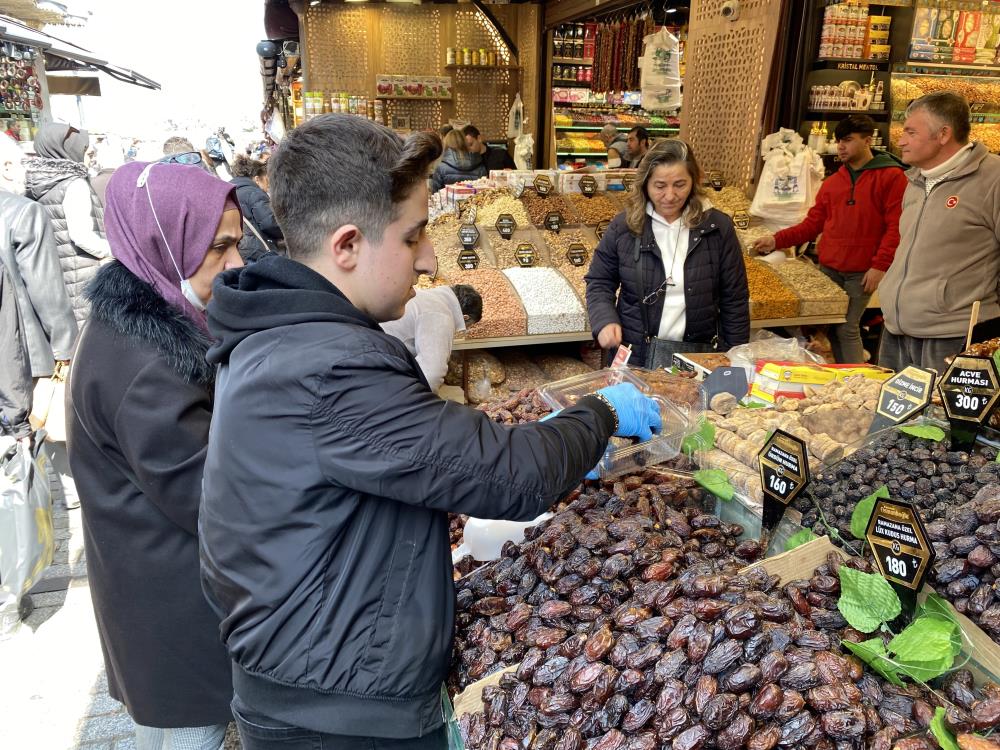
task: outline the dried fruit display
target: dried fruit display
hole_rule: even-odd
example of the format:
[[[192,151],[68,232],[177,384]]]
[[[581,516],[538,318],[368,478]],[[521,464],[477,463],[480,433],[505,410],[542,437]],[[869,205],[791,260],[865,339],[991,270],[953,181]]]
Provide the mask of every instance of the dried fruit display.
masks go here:
[[[841,288],[814,265],[804,261],[790,260],[773,265],[773,269],[802,300],[800,314],[804,316],[818,315],[846,315],[849,299],[845,291]]]
[[[839,565],[867,569],[864,560],[833,560],[815,571],[811,579],[781,583],[758,567],[740,575],[694,559],[685,569],[670,547],[653,549],[671,558],[672,570],[661,573],[662,563],[637,558],[657,531],[641,524],[628,536],[616,524],[633,519],[613,496],[603,507],[615,511],[603,534],[586,524],[600,508],[581,509],[582,495],[563,515],[584,519],[583,528],[552,525],[538,529],[534,548],[509,546],[503,566],[503,583],[473,572],[459,593],[460,620],[465,615],[464,640],[524,651],[519,666],[482,691],[482,710],[460,716],[459,725],[469,750],[528,747],[587,749],[674,748],[731,750],[810,747],[819,749],[911,747],[913,741],[926,742],[940,697],[918,685],[897,686],[868,670],[858,658],[840,651],[840,640],[864,638],[838,613]],[[980,731],[995,719],[997,687],[975,685],[968,670],[958,670],[941,681],[941,695],[951,703],[944,722],[951,732]],[[509,606],[501,588],[517,591],[523,569],[535,573],[538,563],[552,594],[532,603],[514,594]],[[586,565],[610,585],[627,575],[629,595],[604,606],[585,604],[602,594],[577,571]],[[713,516],[684,514],[669,530],[691,535],[723,525]],[[485,645],[467,662],[473,669],[502,661],[503,656],[482,656]],[[595,553],[623,548],[634,550],[591,562]]]
[[[837,529],[846,539],[851,539],[851,516],[858,501],[867,497],[884,484],[893,497],[914,503],[926,523],[948,517],[956,508],[975,498],[981,488],[1000,482],[1000,465],[995,462],[996,450],[984,447],[978,454],[950,450],[948,441],[936,441],[908,435],[896,429],[882,432],[869,443],[827,469],[815,474],[806,496],[802,496],[795,501],[795,507],[803,512],[803,526],[822,528],[821,520]]]
[[[602,221],[611,221],[621,210],[620,206],[609,198],[603,193],[598,193],[591,197],[576,193],[568,193],[565,197],[569,200],[580,219],[580,223],[589,226],[595,226]]]
[[[800,307],[800,298],[790,289],[785,284],[770,265],[762,261],[744,256],[749,288],[751,319],[776,319],[789,318],[798,316]]]
[[[527,316],[520,299],[503,273],[492,269],[479,269],[468,271],[458,271],[450,276],[451,282],[473,285],[483,298],[483,316],[481,320],[467,329],[466,336],[470,338],[483,338],[521,336],[527,334]]]
[[[1000,486],[995,470],[988,473],[991,479],[970,502],[948,510],[944,517],[927,524],[927,533],[938,555],[928,580],[941,595],[950,600],[957,610],[968,617],[995,641],[1000,643]]]
[[[653,394],[663,397],[675,404],[699,410],[703,408],[704,398],[700,383],[695,378],[695,374],[683,371],[673,374],[665,370],[649,370],[638,368],[634,368],[630,371],[637,377],[650,386]]]
[[[506,424],[511,425],[535,422],[551,413],[551,409],[534,389],[524,389],[507,399],[480,404],[477,408],[499,424]]]
[[[552,212],[558,212],[562,215],[564,226],[570,226],[576,225],[580,222],[575,210],[562,194],[553,193],[545,197],[539,196],[533,188],[526,188],[523,193],[521,199],[533,224],[538,227],[544,226],[548,214]]]

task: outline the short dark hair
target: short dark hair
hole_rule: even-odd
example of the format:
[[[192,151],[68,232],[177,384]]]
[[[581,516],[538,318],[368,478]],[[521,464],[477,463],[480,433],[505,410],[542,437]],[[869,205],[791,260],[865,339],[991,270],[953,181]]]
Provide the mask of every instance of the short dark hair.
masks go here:
[[[469,315],[469,324],[474,324],[480,321],[482,317],[483,307],[482,297],[475,288],[469,285],[462,284],[452,285],[451,288],[459,302],[463,315]]]
[[[468,136],[475,138],[479,138],[481,134],[479,129],[475,125],[469,124],[462,129],[463,135]]]
[[[262,176],[266,174],[267,166],[265,162],[240,154],[235,156],[231,171],[233,177],[244,177],[254,179]]]
[[[635,134],[639,141],[646,141],[648,147],[650,140],[650,134],[647,129],[641,126],[636,126],[628,130],[629,134]]]
[[[906,113],[907,117],[916,109],[924,109],[943,126],[949,126],[952,130],[956,142],[965,145],[968,141],[971,130],[971,111],[967,100],[962,95],[947,91],[941,91],[928,94],[912,101],[907,108]]]
[[[344,114],[328,114],[315,117],[289,132],[268,162],[272,207],[285,237],[289,258],[305,261],[317,254],[330,234],[346,224],[356,224],[369,240],[380,243],[386,226],[398,218],[398,204],[406,200],[416,185],[427,179],[430,165],[441,156],[441,140],[435,133],[415,132],[405,142],[392,129],[356,116]]]
[[[838,123],[834,132],[835,140],[839,141],[848,137],[853,134],[858,134],[865,137],[874,135],[876,127],[874,120],[867,115],[861,114],[852,114]]]

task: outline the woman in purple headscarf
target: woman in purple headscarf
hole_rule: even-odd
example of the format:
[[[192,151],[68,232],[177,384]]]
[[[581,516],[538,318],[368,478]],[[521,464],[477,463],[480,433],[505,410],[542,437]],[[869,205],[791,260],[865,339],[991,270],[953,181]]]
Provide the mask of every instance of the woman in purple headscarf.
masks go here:
[[[219,750],[230,716],[230,662],[218,636],[218,621],[201,592],[198,554],[198,509],[211,414],[214,372],[204,359],[209,343],[204,311],[217,273],[240,265],[241,216],[233,187],[194,166],[130,163],[118,169],[107,186],[106,231],[116,261],[101,269],[87,290],[92,312],[76,352],[67,407],[69,459],[81,501],[88,576],[112,696],[125,704],[137,727],[137,748]]]

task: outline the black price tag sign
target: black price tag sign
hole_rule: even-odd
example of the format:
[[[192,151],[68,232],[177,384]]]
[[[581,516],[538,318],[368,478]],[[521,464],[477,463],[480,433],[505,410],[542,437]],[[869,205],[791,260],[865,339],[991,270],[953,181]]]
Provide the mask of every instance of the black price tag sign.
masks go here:
[[[545,225],[548,230],[556,232],[558,234],[562,228],[564,220],[560,212],[554,211],[546,214],[545,221]]]
[[[503,239],[510,240],[517,228],[517,224],[512,214],[505,213],[499,215],[495,224],[496,229]]]
[[[585,196],[592,197],[597,193],[597,180],[592,176],[586,175],[581,177],[579,183],[580,192]]]
[[[896,500],[880,498],[876,502],[866,530],[866,539],[874,554],[875,561],[883,577],[892,584],[916,592],[922,587],[924,579],[934,562],[935,554],[922,521],[912,505]]]
[[[553,185],[549,175],[537,175],[534,180],[533,184],[539,196],[547,197],[553,191]]]
[[[745,211],[739,211],[734,214],[733,220],[736,227],[743,230],[748,229],[751,222],[751,216]]]
[[[724,182],[721,173],[714,171],[710,173],[710,183],[713,189],[717,191],[721,191],[724,185]]]
[[[598,223],[596,227],[596,233],[598,240],[602,239],[608,228],[610,224],[610,220],[603,220]]]
[[[473,250],[467,249],[461,251],[458,257],[458,264],[461,269],[466,270],[473,270],[477,269],[480,261],[478,254]]]
[[[782,430],[775,430],[759,455],[759,464],[760,476],[765,496],[763,514],[763,528],[769,532],[776,528],[789,504],[800,494],[810,481],[810,472],[808,462],[808,452],[804,441]]]
[[[479,239],[479,231],[475,224],[463,224],[459,230],[459,235],[460,241],[464,248],[469,249],[473,248],[477,243]]]
[[[951,419],[982,424],[1000,396],[1000,381],[994,361],[990,358],[959,356],[953,362],[942,379],[939,386],[947,415]]]
[[[931,399],[936,375],[935,371],[909,366],[890,379],[884,382],[881,388],[875,418],[869,431],[871,433],[890,426],[900,424],[916,416],[927,407]]]
[[[569,246],[566,255],[567,260],[574,266],[582,266],[587,262],[586,249],[584,245],[579,243],[574,243]]]
[[[533,244],[529,243],[522,243],[517,246],[515,253],[515,259],[520,267],[530,267],[534,265],[535,261],[535,249]]]
[[[627,192],[632,190],[635,180],[635,175],[624,175],[622,178],[622,184],[624,188]]]

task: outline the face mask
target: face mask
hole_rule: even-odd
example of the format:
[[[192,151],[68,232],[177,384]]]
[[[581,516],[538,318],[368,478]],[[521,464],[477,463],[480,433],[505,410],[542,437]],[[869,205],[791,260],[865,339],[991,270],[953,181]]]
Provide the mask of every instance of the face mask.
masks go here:
[[[196,309],[202,312],[206,310],[206,305],[196,293],[189,279],[185,279],[174,257],[158,219],[151,197],[148,185],[148,181],[152,168],[157,163],[152,163],[145,168],[137,180],[137,187],[145,187],[151,211],[169,257],[179,278],[180,284],[180,290],[185,299]]]

